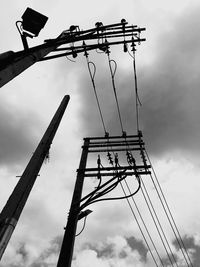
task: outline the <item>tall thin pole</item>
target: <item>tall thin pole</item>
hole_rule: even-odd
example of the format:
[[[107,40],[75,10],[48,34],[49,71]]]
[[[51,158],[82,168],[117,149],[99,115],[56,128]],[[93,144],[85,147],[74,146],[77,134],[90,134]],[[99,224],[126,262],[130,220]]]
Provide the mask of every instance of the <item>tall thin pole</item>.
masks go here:
[[[67,94],[63,99],[48,127],[41,140],[29,162],[17,184],[9,198],[0,215],[0,259],[1,259],[9,241],[25,205],[32,188],[37,177],[39,171],[46,156],[49,151],[50,147],[59,125],[68,103],[70,98]]]
[[[62,244],[58,261],[57,266],[58,267],[70,267],[71,265],[72,258],[76,231],[79,212],[80,202],[82,193],[84,178],[85,171],[87,160],[88,151],[89,143],[90,142],[89,138],[85,138],[80,162],[79,168],[77,171],[77,176],[73,195],[67,224],[65,230],[65,232]]]

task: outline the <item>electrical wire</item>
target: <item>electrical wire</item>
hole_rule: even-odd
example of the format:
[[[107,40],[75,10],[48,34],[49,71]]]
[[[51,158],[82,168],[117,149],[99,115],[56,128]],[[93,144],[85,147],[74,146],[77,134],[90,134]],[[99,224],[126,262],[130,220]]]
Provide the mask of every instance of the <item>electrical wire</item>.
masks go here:
[[[108,48],[107,48],[106,52],[108,59],[109,67],[111,76],[112,84],[113,89],[116,102],[117,106],[118,113],[119,117],[120,124],[122,132],[123,135],[125,132],[123,126],[121,114],[120,110],[119,103],[118,99],[117,94],[115,83],[115,76],[117,68],[117,62],[112,59],[110,59],[110,54],[109,56],[110,52]],[[114,63],[114,70],[112,67],[111,63]]]
[[[96,202],[110,200],[119,200],[132,197],[140,190],[141,186],[141,181],[140,177],[135,177],[138,179],[136,179],[138,183],[138,187],[134,192],[127,196],[121,197],[113,197],[100,199],[94,200],[99,197],[104,195],[108,192],[108,188],[107,188],[102,191],[97,195],[93,197],[89,203],[87,203],[87,206]],[[122,174],[118,172],[116,173],[116,177],[118,177],[118,181],[116,183],[118,184],[119,183],[127,177],[127,175],[124,175],[124,177],[122,177]],[[85,203],[81,206],[85,207]],[[110,186],[111,187],[115,186],[114,185],[114,184]],[[120,165],[116,163],[116,165],[120,166]],[[125,169],[124,173],[126,171]],[[110,189],[109,193],[111,191]]]
[[[128,51],[130,50],[127,50],[129,55],[130,55],[133,60],[133,67],[134,79],[135,95],[135,100],[136,116],[136,124],[137,130],[138,132],[140,128],[139,123],[139,106],[142,106],[139,96],[138,91],[137,74],[136,69],[136,63],[135,56],[136,58],[135,54],[134,41],[132,44],[133,47],[132,52],[133,50],[133,54],[132,56],[130,52]]]
[[[162,227],[155,210],[143,181],[142,182],[144,188],[144,192],[142,187],[141,189],[142,193],[147,205],[153,219],[158,232],[170,262],[172,266],[174,266],[171,258],[168,251],[169,250],[174,261],[177,267],[178,267],[175,257],[171,249],[168,241]],[[89,201],[86,201],[83,205],[85,208],[85,204],[89,205],[101,201],[110,200],[127,199],[130,206],[129,198],[131,197],[133,200],[133,197],[139,190],[141,186],[140,179],[137,179],[139,184],[138,188],[135,192],[123,197],[96,199],[103,196],[114,189],[120,182],[123,191],[124,191],[122,183],[118,176],[118,181],[108,187],[100,192],[96,192],[100,189],[94,190],[94,194],[90,196]],[[115,76],[117,67],[117,63],[113,60],[110,59],[110,53],[108,49],[107,49],[106,53],[108,57],[108,61],[112,80],[112,84],[117,107],[122,134],[126,141],[126,136],[124,130],[120,110],[119,103],[116,90],[115,81]],[[133,60],[134,81],[135,87],[135,94],[136,116],[136,121],[137,131],[140,132],[139,119],[139,106],[141,106],[141,102],[139,98],[138,92],[137,75],[136,70],[135,51],[133,47],[133,56],[129,53]],[[86,54],[87,63],[89,72],[98,106],[105,134],[107,134],[104,122],[100,105],[97,94],[94,80],[96,71],[96,67],[94,63],[89,60]],[[192,267],[193,267],[192,263],[186,250],[182,239],[180,236],[178,229],[176,229],[179,236],[179,240],[175,234],[177,241],[185,259],[188,265],[188,262],[183,251],[182,247],[183,247]],[[159,255],[157,249],[154,248],[159,258],[162,265],[163,266],[162,260]],[[142,216],[138,208],[136,203],[134,203],[139,215]],[[173,223],[175,224],[175,228],[177,228],[173,218],[171,214],[170,210],[168,210],[172,219]],[[141,216],[140,218],[144,223],[144,227],[148,230],[145,223]],[[127,183],[125,179],[126,175],[125,174],[123,178],[126,184]],[[174,232],[174,230],[171,224],[171,220],[169,220],[171,226]],[[91,65],[93,68],[93,72],[92,74]],[[161,231],[161,233],[158,227],[159,224]],[[127,144],[127,153],[129,150]],[[112,64],[115,64],[113,69]],[[155,217],[158,221],[156,223]],[[107,148],[108,152],[109,152],[108,146]],[[165,244],[167,244],[168,250]],[[157,181],[157,182],[159,186],[159,182]],[[166,213],[167,217],[169,215]],[[163,239],[164,236],[165,242]],[[143,159],[144,161],[144,154]]]
[[[98,107],[100,115],[100,116],[102,123],[105,134],[106,135],[107,133],[103,117],[102,111],[100,105],[100,104],[97,93],[95,82],[94,80],[96,72],[96,68],[95,64],[91,61],[89,61],[88,55],[89,54],[85,52],[86,59],[89,73],[92,83],[92,84],[94,91]],[[93,74],[91,68],[91,66],[90,68],[91,64],[93,67]]]
[[[161,195],[160,194],[153,178],[151,174],[151,179],[156,190],[158,196],[160,200],[166,215],[171,227],[174,234],[177,242],[185,260],[188,267],[191,266],[193,267],[193,265],[189,255],[185,246],[182,238],[179,231],[176,223],[174,219],[164,194],[158,179],[147,152],[145,148],[145,152],[149,162],[151,163],[153,173],[159,188]],[[163,198],[163,200],[161,199]],[[164,203],[163,202],[164,199]],[[165,203],[165,205],[163,204]],[[172,224],[173,222],[173,226]],[[186,257],[187,255],[187,259]],[[190,262],[190,266],[189,264]],[[162,198],[161,197],[162,195]]]
[[[127,202],[136,222],[142,235],[148,249],[151,255],[156,266],[159,267],[159,266],[153,254],[149,244],[142,229],[136,216],[132,207],[128,198],[126,198]],[[121,187],[124,194],[126,197],[126,193],[123,186],[121,182],[120,183]],[[162,265],[163,267],[165,266],[163,265]]]
[[[136,202],[134,199],[134,197],[131,197],[132,200],[138,213],[144,227],[151,242],[159,259],[162,266],[164,267],[164,264],[161,258],[161,257],[158,252],[158,249],[157,249],[155,244],[152,238],[145,222],[143,218]],[[136,219],[136,216],[134,213],[133,209],[128,199],[127,200],[127,201],[135,219]],[[124,181],[129,192],[130,194],[131,192],[131,191],[127,181],[125,179]],[[136,221],[138,225],[139,223],[137,219]],[[139,229],[141,228],[139,224]],[[143,237],[145,236],[142,233]],[[124,188],[123,191],[125,191]],[[154,257],[153,258],[154,260]]]
[[[15,24],[20,35],[22,35],[22,32],[20,31],[22,23],[22,21],[16,21],[16,23]],[[19,28],[18,24],[21,23],[20,28]]]
[[[141,233],[148,249],[156,266],[158,267],[159,266],[153,254],[148,242],[142,229],[132,207],[128,197],[123,186],[121,181],[120,180],[120,185],[124,193],[124,196],[126,196],[126,199],[132,213],[138,226]],[[160,256],[153,240],[143,219],[135,201],[134,200],[133,196],[131,196],[131,198],[133,201],[137,210],[141,220],[142,220],[143,224],[148,235],[159,259],[162,266],[164,267],[164,265]],[[109,158],[109,162],[114,168],[114,162],[111,158],[111,154]],[[118,160],[116,162],[116,155],[113,151],[114,158],[115,156],[115,161],[116,165],[120,166]],[[126,181],[126,179],[124,179],[125,183],[129,190],[129,195],[131,195],[131,192],[129,187]],[[135,166],[135,161],[132,161],[132,166],[129,161],[129,165],[134,168]],[[132,153],[128,151],[128,143],[126,142],[127,152],[128,153]],[[138,178],[141,178],[137,176],[135,176]],[[125,141],[126,141],[126,137],[125,136]],[[109,151],[109,148],[108,149]]]
[[[167,255],[169,260],[170,260],[171,266],[175,266],[174,265],[171,258],[169,253],[168,250],[169,249],[170,252],[176,266],[178,267],[176,260],[173,253],[171,249],[168,241],[165,234],[160,222],[160,221],[154,208],[153,205],[143,181],[141,181],[143,188],[144,186],[144,191],[142,187],[141,186],[141,191],[148,208],[154,223],[160,238]],[[166,243],[168,247],[168,249],[167,248],[165,244],[166,241]],[[160,226],[161,231],[161,232],[160,232],[159,228]],[[162,237],[161,233],[162,232],[163,235],[164,236]],[[164,238],[165,240],[165,242],[164,243]],[[145,195],[146,192],[146,197]],[[145,194],[144,192],[145,190]],[[155,221],[157,220],[157,222]],[[155,219],[156,217],[156,220]],[[159,224],[159,227],[158,226]]]
[[[75,63],[77,61],[70,59],[66,54],[66,59],[70,61],[71,62]]]
[[[92,192],[87,195],[81,199],[81,202],[85,200],[89,197],[94,193],[95,193],[100,189],[101,189],[106,186],[117,178],[117,175],[114,175],[116,176],[112,176],[114,177],[112,178],[108,181],[106,182],[97,189],[96,189]],[[123,175],[126,171],[127,170],[124,170],[119,174]]]
[[[81,231],[77,234],[74,236],[77,237],[78,236],[84,231],[86,223],[87,215],[84,219],[83,227],[82,227]]]
[[[151,215],[155,225],[160,237],[164,247],[165,247],[164,240],[163,240],[158,227],[157,226],[156,222],[153,216],[155,216],[156,219],[161,231],[166,243],[174,261],[177,267],[178,267],[175,257],[172,251],[168,241],[164,232],[162,226],[155,210],[149,195],[147,190],[143,181],[141,181],[142,185],[144,188],[147,198],[145,196],[142,187],[141,189],[142,193]],[[141,138],[142,134],[140,130],[138,132],[140,148],[141,148],[141,152],[140,152],[144,165],[145,169],[147,165],[147,162],[144,151],[143,152],[144,146],[143,144],[142,146]],[[154,211],[152,212],[151,213],[150,207]],[[166,249],[168,257],[169,255]],[[148,203],[149,200],[150,205]],[[171,261],[172,264],[172,261],[170,260]],[[169,258],[170,259],[170,256]]]
[[[140,179],[137,179],[138,183],[138,187],[134,192],[129,195],[125,197],[126,196],[122,197],[110,197],[110,198],[96,199],[99,198],[99,195],[94,196],[91,201],[87,203],[87,201],[79,208],[82,209],[91,204],[102,201],[115,200],[123,200],[121,199],[129,198],[135,195],[140,190],[141,184]],[[126,174],[125,177],[120,177],[117,182],[118,183],[124,179],[126,178]],[[105,188],[104,192],[106,190]],[[113,186],[112,184],[111,186]]]
[[[162,266],[164,267],[163,261],[162,260],[160,256],[153,240],[148,229],[140,212],[135,200],[134,201],[133,195],[131,198],[139,215],[144,227],[151,242],[154,248],[159,259]],[[134,159],[132,153],[127,151],[127,152],[131,158],[131,159],[128,160],[128,154],[127,156],[127,160],[128,164],[134,168],[136,164]],[[126,178],[124,181],[129,192],[130,194],[131,192],[130,188],[129,186],[126,180]],[[127,200],[129,205],[129,206],[131,209],[132,213],[135,213],[134,212],[130,203],[127,198]],[[120,182],[121,187],[124,192],[124,194],[126,194],[122,184],[122,182]],[[133,214],[134,216],[135,217],[136,217],[135,214]],[[136,176],[139,177],[139,174]],[[141,181],[143,180],[140,177]],[[133,167],[132,165],[133,163]],[[140,230],[140,227],[139,228]],[[154,257],[153,258],[154,260]]]
[[[133,64],[134,74],[135,87],[135,91],[136,107],[136,117],[137,127],[137,131],[139,131],[139,103],[141,106],[141,103],[138,95],[138,91],[137,78],[136,68],[135,55],[135,51],[134,54]]]

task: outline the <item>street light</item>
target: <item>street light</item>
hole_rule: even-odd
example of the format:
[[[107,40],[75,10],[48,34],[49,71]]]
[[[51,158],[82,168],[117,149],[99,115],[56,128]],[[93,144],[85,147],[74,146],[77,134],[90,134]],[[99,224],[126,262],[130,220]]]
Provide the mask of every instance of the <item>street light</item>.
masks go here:
[[[45,25],[48,19],[49,18],[36,11],[28,7],[22,16],[22,27],[24,31],[32,35],[32,37],[37,37],[40,31]]]
[[[17,21],[16,24],[17,27],[19,32],[22,39],[23,45],[25,50],[29,49],[28,48],[27,37],[34,38],[32,37],[37,37],[42,28],[44,27],[48,19],[46,16],[28,7],[22,16],[22,21]],[[19,28],[18,23],[20,23],[20,27]]]

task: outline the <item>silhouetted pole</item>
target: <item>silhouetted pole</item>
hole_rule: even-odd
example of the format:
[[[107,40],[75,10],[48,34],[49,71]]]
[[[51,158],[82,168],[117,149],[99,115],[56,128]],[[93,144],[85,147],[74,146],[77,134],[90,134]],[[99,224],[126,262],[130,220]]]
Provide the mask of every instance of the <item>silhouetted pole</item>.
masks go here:
[[[73,195],[67,224],[65,230],[65,232],[62,244],[58,261],[57,266],[58,267],[70,267],[71,265],[72,258],[74,246],[75,237],[77,225],[78,217],[80,210],[79,211],[81,197],[82,193],[84,178],[85,171],[87,160],[88,150],[89,144],[89,140],[90,139],[86,138],[84,140],[84,144],[81,157],[79,168],[77,171],[77,176]]]
[[[39,144],[30,160],[21,177],[9,198],[0,215],[0,260],[5,250],[13,232],[30,193],[36,179],[39,171],[45,158],[48,154],[52,141],[55,135],[59,125],[68,103],[70,98],[67,94],[63,99],[55,114],[50,123]]]

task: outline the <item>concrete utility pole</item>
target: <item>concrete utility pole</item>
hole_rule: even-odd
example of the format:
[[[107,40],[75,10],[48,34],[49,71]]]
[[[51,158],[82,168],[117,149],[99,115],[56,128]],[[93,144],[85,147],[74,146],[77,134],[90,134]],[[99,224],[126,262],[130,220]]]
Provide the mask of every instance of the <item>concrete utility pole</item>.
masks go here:
[[[69,267],[72,265],[71,264],[73,252],[75,237],[77,225],[78,217],[80,211],[79,209],[83,186],[85,171],[84,171],[86,167],[87,159],[89,144],[89,139],[85,138],[84,145],[80,162],[79,168],[77,171],[77,177],[72,200],[67,225],[65,229],[65,232],[63,240],[59,257],[57,267],[65,267],[63,266]]]
[[[143,175],[150,174],[149,170],[151,166],[146,163],[145,155],[142,153],[144,149],[144,143],[140,133],[138,135],[124,136],[89,137],[84,138],[84,142],[79,168],[77,171],[77,176],[73,195],[67,223],[62,243],[59,257],[57,267],[71,267],[77,224],[78,220],[88,215],[87,210],[82,211],[84,208],[93,203],[98,201],[98,199],[109,192],[128,176],[135,176],[139,185],[134,194],[136,194],[140,188],[140,176]],[[110,179],[103,183],[100,182],[96,189],[82,198],[82,191],[85,177],[97,177],[101,182],[103,177],[110,177]],[[107,151],[110,164],[112,160],[110,151],[115,154],[115,163],[113,163],[111,167],[107,166],[101,167],[100,153],[105,153]],[[97,162],[99,166],[96,168],[86,168],[88,153],[98,154],[98,158]],[[122,152],[126,152],[127,160],[129,164],[127,165],[120,166],[116,164],[118,159],[116,152]],[[131,150],[137,158],[137,161],[132,157]]]
[[[48,154],[50,147],[57,130],[66,108],[70,98],[67,94],[63,99],[55,114],[50,123],[39,144],[30,160],[21,177],[9,198],[0,215],[0,259],[1,259],[17,223],[31,191],[39,172],[45,158]]]

